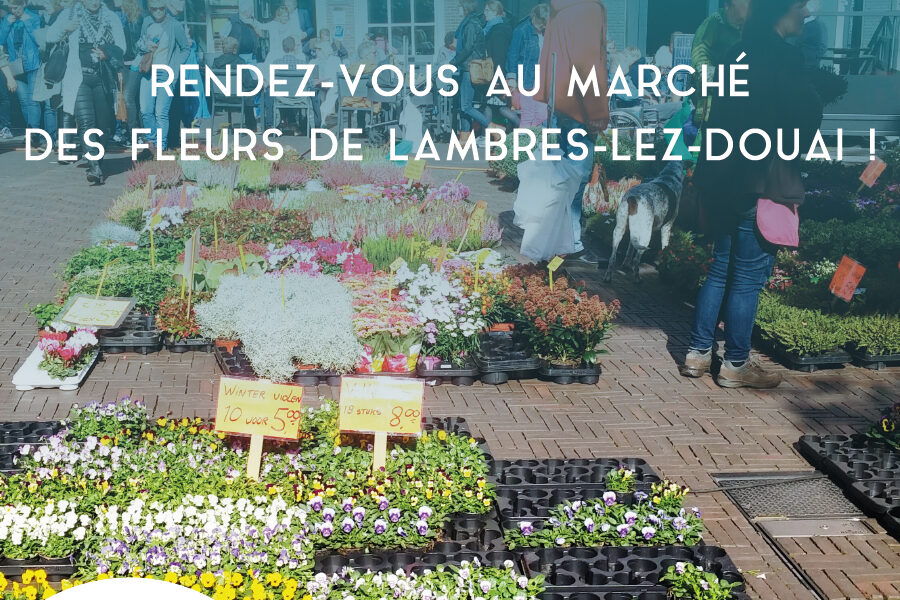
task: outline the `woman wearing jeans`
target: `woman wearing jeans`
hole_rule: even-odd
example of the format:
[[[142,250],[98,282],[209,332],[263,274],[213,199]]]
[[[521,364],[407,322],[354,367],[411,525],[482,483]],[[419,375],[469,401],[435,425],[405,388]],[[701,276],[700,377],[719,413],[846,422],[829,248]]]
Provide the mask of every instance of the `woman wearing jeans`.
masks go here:
[[[454,65],[459,71],[460,101],[462,137],[467,139],[471,133],[473,120],[486,129],[490,124],[490,120],[474,106],[476,90],[472,82],[468,66],[469,62],[474,59],[482,59],[487,56],[485,44],[484,25],[478,0],[459,0],[465,15],[456,32],[457,44],[456,53],[450,64]]]
[[[145,19],[140,39],[137,44],[138,57],[142,58],[145,53],[152,53],[152,64],[165,64],[171,68],[177,77],[180,66],[189,54],[191,43],[187,36],[184,25],[168,14],[165,0],[150,0],[147,4],[151,19]],[[173,98],[162,90],[153,95],[149,72],[145,72],[141,81],[140,92],[140,105],[144,127],[158,132],[151,140],[154,145],[158,144],[163,151],[168,147],[167,141],[169,129],[169,115]]]
[[[689,351],[680,372],[685,376],[700,377],[710,372],[715,354],[715,331],[721,315],[725,326],[725,355],[716,382],[723,387],[773,388],[781,382],[781,375],[763,369],[756,360],[750,358],[751,336],[756,316],[758,297],[772,271],[777,248],[763,239],[757,220],[757,201],[767,199],[779,204],[794,205],[803,201],[803,186],[798,161],[784,161],[776,154],[777,130],[782,129],[786,140],[793,140],[794,129],[800,131],[800,153],[809,148],[822,117],[822,105],[808,78],[800,51],[786,42],[785,38],[800,33],[807,12],[805,1],[785,0],[754,0],[742,41],[729,52],[727,64],[733,64],[745,53],[742,63],[750,66],[740,77],[747,79],[748,97],[718,97],[708,121],[708,127],[725,129],[736,141],[749,129],[759,129],[767,133],[773,145],[767,159],[755,161],[743,157],[737,149],[728,159],[716,162],[707,161],[701,156],[695,176],[701,195],[703,215],[715,241],[714,259],[707,278],[698,295]],[[749,155],[763,154],[766,148],[762,136],[754,135],[746,150]],[[791,154],[792,142],[786,141],[784,151]],[[705,151],[722,153],[724,149],[710,147]],[[764,230],[768,213],[760,213]]]
[[[41,16],[25,7],[25,0],[9,0],[10,11],[0,24],[0,44],[7,48],[10,63],[20,59],[23,72],[18,78],[16,91],[27,127],[34,129],[40,128],[43,113],[44,130],[53,138],[56,134],[57,126],[56,112],[51,108],[49,101],[37,102],[33,100],[33,94],[40,66],[40,50],[34,35],[34,31],[41,28]]]

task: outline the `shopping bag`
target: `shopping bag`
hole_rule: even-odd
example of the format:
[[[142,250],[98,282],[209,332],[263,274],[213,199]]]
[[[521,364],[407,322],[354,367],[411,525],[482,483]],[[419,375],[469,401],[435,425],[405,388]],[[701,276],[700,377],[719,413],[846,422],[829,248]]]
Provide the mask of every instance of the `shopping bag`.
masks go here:
[[[680,111],[676,113],[673,117],[666,122],[665,129],[675,129],[679,130],[678,138],[672,153],[673,156],[680,156],[684,160],[692,160],[696,165],[698,158],[698,153],[692,153],[685,142],[684,125],[690,121],[692,110],[690,100],[685,100]],[[665,137],[667,143],[671,141],[672,135],[666,132]]]
[[[564,159],[559,161],[524,161],[517,166],[520,183],[514,206],[515,218],[513,222],[524,230],[520,253],[534,260],[547,260],[555,256],[574,253],[575,244],[571,205],[580,184],[580,177],[575,174],[570,161]]]

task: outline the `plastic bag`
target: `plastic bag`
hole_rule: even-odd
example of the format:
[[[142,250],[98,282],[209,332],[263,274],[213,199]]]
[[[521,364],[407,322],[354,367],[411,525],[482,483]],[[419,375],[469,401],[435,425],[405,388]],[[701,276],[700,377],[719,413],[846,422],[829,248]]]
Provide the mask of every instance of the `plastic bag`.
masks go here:
[[[399,118],[399,124],[403,130],[403,139],[410,142],[413,148],[417,150],[423,139],[423,117],[420,111],[411,102],[407,101],[404,106]]]
[[[514,223],[524,230],[520,253],[534,260],[547,260],[559,255],[569,254],[575,252],[575,244],[571,205],[581,183],[581,176],[578,163],[565,159],[558,161],[524,161],[517,166],[520,183],[514,206],[515,216]]]

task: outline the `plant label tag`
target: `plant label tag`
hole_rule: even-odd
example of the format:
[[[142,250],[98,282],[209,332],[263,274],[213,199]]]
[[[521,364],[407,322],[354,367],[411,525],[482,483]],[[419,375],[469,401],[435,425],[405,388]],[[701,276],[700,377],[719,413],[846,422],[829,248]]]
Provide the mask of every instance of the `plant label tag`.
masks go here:
[[[399,257],[392,262],[389,267],[392,272],[396,272],[407,263],[402,257]]]
[[[482,200],[477,202],[470,215],[469,220],[469,224],[470,228],[475,228],[481,224],[485,216],[487,206],[486,202]]]
[[[564,263],[564,259],[558,256],[556,256],[548,263],[547,267],[550,272],[554,272]]]
[[[112,329],[118,327],[130,312],[136,302],[136,298],[106,297],[81,294],[77,294],[70,299],[60,312],[56,320],[78,327],[94,327],[100,329]]]
[[[447,255],[448,246],[448,242],[445,240],[442,244],[441,249],[436,262],[436,271],[440,272],[443,264],[446,259]]]
[[[227,377],[222,376],[218,387],[215,427],[217,431],[234,434],[257,435],[274,438],[293,440],[298,440],[302,413],[302,402],[303,388],[299,386]]]
[[[424,396],[424,382],[419,380],[387,377],[342,377],[341,382],[339,418],[340,431],[371,432],[385,432],[391,435],[420,435]]]
[[[411,181],[420,181],[424,173],[426,166],[426,161],[422,159],[409,159],[404,169],[404,176]]]
[[[851,301],[863,275],[865,274],[866,268],[856,261],[845,255],[842,259],[829,285],[829,290],[837,297],[847,302]]]
[[[886,163],[878,157],[869,162],[866,168],[861,175],[859,179],[865,185],[870,188],[874,186],[880,176],[886,170]]]
[[[162,221],[163,216],[158,213],[154,213],[151,217],[150,221],[150,225],[151,229],[155,228],[158,224],[159,225]]]

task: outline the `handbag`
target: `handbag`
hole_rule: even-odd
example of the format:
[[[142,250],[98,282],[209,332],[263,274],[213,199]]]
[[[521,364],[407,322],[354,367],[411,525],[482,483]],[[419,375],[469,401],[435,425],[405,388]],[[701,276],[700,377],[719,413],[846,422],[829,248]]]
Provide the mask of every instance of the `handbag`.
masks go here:
[[[44,79],[47,83],[52,84],[60,83],[64,78],[66,71],[68,62],[69,46],[68,41],[64,40],[54,45],[50,51],[44,66]]]
[[[785,204],[774,202],[769,199],[759,198],[757,202],[756,223],[760,234],[769,242],[775,245],[795,248],[799,246],[799,215],[796,204]]]
[[[494,73],[494,64],[490,57],[478,59],[473,59],[468,62],[468,68],[472,85],[485,85],[491,83]]]

